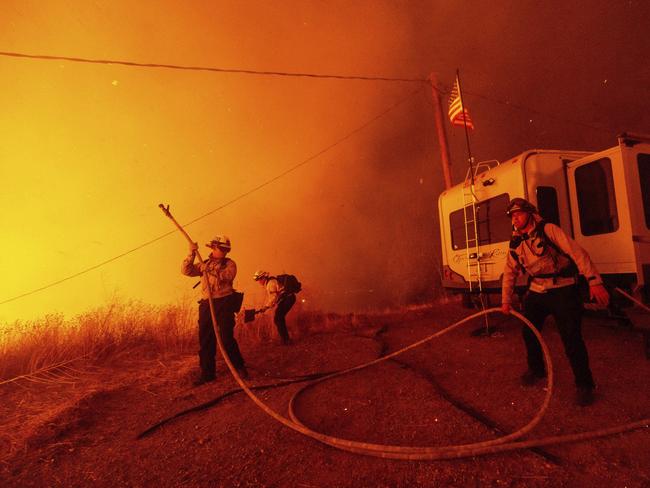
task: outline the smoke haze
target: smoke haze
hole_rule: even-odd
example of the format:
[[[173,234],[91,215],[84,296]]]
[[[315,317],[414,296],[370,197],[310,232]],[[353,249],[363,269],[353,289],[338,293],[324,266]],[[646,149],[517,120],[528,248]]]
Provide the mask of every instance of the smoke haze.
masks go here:
[[[262,297],[251,276],[256,269],[295,273],[303,283],[308,306],[332,310],[366,309],[428,300],[437,293],[439,260],[437,197],[444,187],[429,86],[416,83],[266,76],[141,68],[0,57],[0,98],[3,108],[0,129],[1,222],[2,238],[0,302],[120,255],[174,229],[156,205],[166,203],[182,224],[219,208],[186,228],[202,244],[221,232],[230,236],[239,270],[236,285],[247,293],[246,304],[258,304]],[[416,78],[436,72],[442,88],[448,90],[459,67],[467,104],[477,129],[471,134],[471,149],[476,160],[506,159],[530,148],[598,150],[613,146],[620,131],[650,132],[649,3],[640,1],[610,2],[415,2],[365,1],[213,2],[46,2],[7,0],[0,5],[0,51],[252,70]],[[64,283],[0,306],[0,320],[28,319],[54,311],[75,314],[119,296],[161,304],[196,297],[192,281],[179,273],[188,246],[178,232]],[[463,130],[448,126],[454,184],[465,177],[467,152]],[[246,196],[238,198],[301,163],[305,164]]]

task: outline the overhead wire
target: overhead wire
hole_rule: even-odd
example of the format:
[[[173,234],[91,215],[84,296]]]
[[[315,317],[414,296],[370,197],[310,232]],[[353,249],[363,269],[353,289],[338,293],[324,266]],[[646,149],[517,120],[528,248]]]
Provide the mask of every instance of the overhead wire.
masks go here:
[[[373,117],[327,146],[275,176],[242,193],[221,205],[199,216],[184,224],[184,226],[188,226],[217,212],[256,192],[304,166],[349,139],[392,111],[414,96],[423,91],[424,86],[412,91]],[[1,301],[1,305],[29,296],[60,284],[99,268],[137,251],[177,232],[172,230],[139,245],[120,254],[70,275],[32,290]]]
[[[424,78],[408,78],[380,76],[346,75],[319,73],[289,72],[281,71],[259,70],[232,68],[226,68],[203,66],[193,66],[172,64],[154,63],[145,63],[121,60],[99,59],[54,55],[31,54],[15,52],[0,51],[0,56],[31,59],[59,61],[68,61],[78,63],[113,65],[120,65],[132,67],[153,68],[193,71],[200,71],[267,76],[302,77],[331,79],[377,81],[396,82],[429,83],[429,80]]]
[[[615,130],[611,128],[598,126],[579,121],[563,116],[555,115],[551,113],[541,111],[518,104],[487,96],[474,92],[464,90],[463,94],[472,96],[473,97],[514,109],[539,115],[562,121],[573,125],[577,125],[594,130],[606,132],[615,132]]]
[[[17,58],[108,65],[121,65],[131,67],[200,71],[267,76],[303,77],[331,79],[374,81],[421,83],[432,87],[444,96],[449,93],[432,83],[430,79],[420,78],[350,75],[256,70],[244,69],[181,65],[162,63],[148,63],[111,59],[100,59],[55,55],[34,54],[6,51],[0,51],[0,56]],[[409,98],[423,90],[424,86],[417,89],[370,120],[320,151],[283,172],[212,210],[184,224],[190,225],[226,207],[272,183],[310,162],[329,150],[348,139],[392,110]],[[6,304],[63,283],[101,267],[152,244],[174,233],[170,231],[113,257],[58,280],[13,297],[0,301],[0,305]],[[485,96],[477,93],[465,92],[469,95],[509,107],[542,115],[549,115],[542,112],[519,105]],[[575,121],[569,121],[575,124],[598,130],[608,130],[603,128]]]
[[[617,129],[610,127],[598,126],[575,120],[564,116],[556,115],[530,108],[511,102],[489,97],[473,92],[464,90],[463,95],[468,95],[471,97],[478,98],[486,101],[504,106],[511,109],[526,113],[530,113],[549,118],[562,121],[564,123],[584,127],[592,130],[609,133],[609,134],[617,132]],[[430,99],[426,102],[434,109],[436,109],[435,105]],[[447,91],[437,88],[438,92],[444,95],[448,93]]]
[[[432,84],[430,79],[415,77],[400,77],[361,75],[351,75],[320,73],[282,71],[216,67],[208,66],[197,66],[162,63],[137,62],[133,61],[113,59],[99,59],[58,55],[31,54],[27,53],[6,51],[0,51],[0,56],[18,58],[51,61],[66,61],[78,63],[109,65],[118,65],[130,67],[210,72],[265,76],[298,77],[347,80],[421,83],[431,86],[442,95],[450,95],[450,90],[441,89],[439,86]],[[613,132],[612,128],[602,127],[542,111],[475,92],[465,90],[464,94],[513,109],[549,117],[557,120],[595,130]]]

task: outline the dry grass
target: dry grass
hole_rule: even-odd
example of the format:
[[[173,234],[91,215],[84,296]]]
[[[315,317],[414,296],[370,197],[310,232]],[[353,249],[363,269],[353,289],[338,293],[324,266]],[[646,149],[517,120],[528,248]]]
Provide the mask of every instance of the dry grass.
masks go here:
[[[61,315],[48,315],[36,321],[17,321],[3,329],[0,339],[0,381],[45,370],[55,365],[78,359],[97,361],[118,357],[136,352],[140,355],[184,352],[195,348],[195,321],[194,312],[188,303],[172,306],[155,306],[133,301],[123,302],[116,300],[111,304],[67,320]]]
[[[75,361],[82,360],[96,363],[128,357],[138,357],[185,353],[194,353],[197,348],[197,306],[190,302],[174,306],[153,306],[134,301],[121,301],[116,299],[109,305],[66,320],[63,315],[48,315],[36,321],[18,321],[3,329],[0,339],[0,382],[6,382],[23,375],[34,375],[46,382],[53,372],[60,371]],[[295,338],[341,328],[354,326],[359,320],[355,315],[303,311],[298,304],[288,317],[289,333]],[[277,332],[273,323],[272,312],[259,316],[254,322],[243,324],[243,313],[237,317],[236,336],[240,343],[252,346],[277,339]]]
[[[67,368],[74,367],[74,362],[81,360],[97,364],[109,360],[190,353],[194,354],[197,348],[197,306],[190,301],[178,305],[154,306],[135,301],[122,301],[115,299],[111,304],[67,320],[61,315],[48,315],[37,321],[18,321],[3,329],[0,338],[0,384],[11,381],[23,375],[35,375],[33,381],[57,381],[57,371],[64,374]],[[368,325],[374,315],[387,315],[396,310],[385,310],[372,313],[356,314],[352,313],[342,314],[303,310],[299,301],[287,317],[289,333],[295,339],[311,335],[333,331],[351,330]],[[273,321],[273,315],[270,311],[265,314],[257,316],[255,322],[243,323],[243,314],[238,315],[235,335],[240,344],[250,347],[263,343],[279,340]],[[402,308],[401,312],[418,308],[429,308],[430,304]]]

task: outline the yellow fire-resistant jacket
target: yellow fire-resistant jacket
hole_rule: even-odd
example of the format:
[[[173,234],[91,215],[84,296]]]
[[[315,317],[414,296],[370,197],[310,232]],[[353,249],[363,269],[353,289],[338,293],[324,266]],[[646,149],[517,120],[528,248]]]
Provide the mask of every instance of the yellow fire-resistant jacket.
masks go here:
[[[207,300],[210,295],[207,281],[203,275],[203,271],[207,268],[207,275],[212,292],[212,298],[218,298],[233,294],[233,282],[237,272],[236,263],[231,259],[227,258],[219,259],[215,259],[211,257],[203,262],[194,263],[195,255],[191,254],[184,259],[181,269],[182,274],[189,276],[201,276],[202,292],[202,297]]]
[[[537,247],[545,240],[534,229],[527,239],[523,240],[515,249],[510,249],[516,254],[517,260],[509,252],[505,264],[502,282],[502,303],[511,303],[514,286],[517,276],[525,270],[532,278],[529,289],[534,292],[543,293],[550,289],[572,285],[576,282],[574,277],[564,277],[560,276],[543,278],[534,276],[558,273],[570,265],[570,259],[555,250],[548,244],[544,247]],[[559,227],[551,223],[546,223],[543,232],[550,241],[573,260],[580,274],[584,275],[590,285],[602,284],[602,279],[587,252]],[[539,216],[535,215],[536,223],[540,220]],[[516,231],[513,236],[522,235]]]

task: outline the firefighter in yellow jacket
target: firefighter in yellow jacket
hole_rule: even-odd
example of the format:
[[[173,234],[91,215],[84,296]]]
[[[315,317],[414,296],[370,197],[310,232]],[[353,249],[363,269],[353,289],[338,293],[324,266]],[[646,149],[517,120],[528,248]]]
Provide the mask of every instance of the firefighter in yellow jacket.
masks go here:
[[[208,300],[212,297],[217,323],[224,348],[234,366],[242,378],[246,378],[248,374],[241,353],[234,335],[235,315],[241,305],[241,294],[235,292],[233,288],[233,282],[237,272],[237,267],[234,261],[226,256],[231,249],[230,239],[225,236],[219,235],[206,245],[211,251],[209,258],[202,262],[194,263],[198,246],[195,242],[190,245],[190,253],[182,263],[181,273],[188,276],[201,276],[202,292],[202,299],[199,303],[199,358],[201,374],[194,383],[198,385],[214,380],[216,376],[216,337],[210,313],[210,306]]]
[[[582,302],[578,291],[577,280],[578,273],[583,274],[589,285],[590,298],[605,307],[609,301],[609,295],[598,272],[586,251],[573,240],[557,225],[543,221],[534,205],[522,198],[513,198],[507,209],[507,215],[511,218],[513,233],[510,243],[510,251],[505,264],[502,283],[502,311],[508,315],[510,311],[515,282],[520,273],[527,272],[530,278],[529,288],[523,300],[523,315],[530,320],[537,329],[541,331],[545,318],[551,314],[554,318],[573,372],[577,389],[577,405],[586,406],[594,402],[593,390],[595,386],[589,364],[588,354],[581,331]],[[531,386],[546,376],[543,356],[539,342],[531,330],[524,325],[523,334],[527,351],[528,369],[521,378],[523,386]]]

